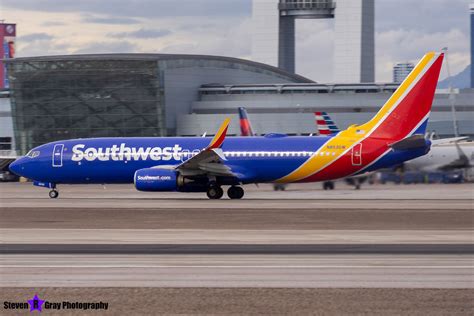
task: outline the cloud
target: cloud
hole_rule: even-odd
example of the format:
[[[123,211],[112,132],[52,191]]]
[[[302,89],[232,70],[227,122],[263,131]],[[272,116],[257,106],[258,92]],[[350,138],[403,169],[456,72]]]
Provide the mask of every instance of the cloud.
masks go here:
[[[376,81],[385,82],[391,82],[394,63],[408,61],[416,63],[428,50],[439,50],[447,45],[449,49],[449,63],[452,75],[462,71],[469,63],[469,27],[468,0],[434,0],[426,1],[402,0],[398,1],[388,0],[377,0],[375,4],[376,12],[375,31],[376,29],[375,40],[376,58],[375,62],[376,76]],[[334,46],[334,28],[332,20],[297,20],[296,28],[297,32],[296,49],[296,55],[297,59],[296,68],[297,73],[303,75],[320,82],[333,81],[334,62],[333,58]],[[444,68],[440,78],[447,77],[447,72]]]
[[[82,20],[82,22],[88,23],[103,24],[116,24],[120,25],[125,24],[137,24],[141,22],[137,19],[125,17],[107,16],[84,15],[83,15]]]
[[[178,28],[179,30],[188,31],[193,30],[193,31],[205,29],[211,29],[216,27],[216,24],[208,23],[204,23],[200,20],[199,20],[195,22],[197,23],[187,23],[179,25],[178,24]]]
[[[70,1],[44,0],[40,1],[36,0],[2,0],[2,6],[10,8],[33,11],[46,12],[76,12],[102,14],[113,16],[132,17],[142,17],[146,18],[161,17],[196,16],[246,16],[250,15],[251,9],[251,0],[180,0],[179,2],[174,0],[143,0],[139,1],[135,0],[125,0],[103,1],[92,0]]]
[[[20,40],[17,44],[17,53],[18,51],[17,57],[45,56],[50,55],[61,55],[66,53],[70,47],[68,43],[56,43],[52,40],[43,40],[39,42],[30,42],[26,43]]]
[[[108,36],[116,38],[135,38],[144,39],[157,38],[164,37],[173,33],[169,30],[165,29],[146,29],[142,28],[135,31],[129,32],[113,33],[109,33]]]
[[[46,41],[52,40],[54,37],[46,33],[34,33],[25,35],[19,37],[19,40],[25,42]]]
[[[440,51],[441,48],[447,46],[449,50],[448,53],[449,62],[452,74],[462,71],[469,63],[469,40],[466,34],[457,29],[445,30],[443,32],[425,33],[415,29],[413,30],[396,29],[376,34],[376,51],[377,61],[376,65],[378,81],[392,81],[391,73],[395,62],[401,62],[408,61],[416,63],[426,52],[431,50]],[[447,77],[447,70],[442,68],[441,78]]]
[[[136,45],[128,41],[112,41],[110,42],[94,42],[78,49],[74,50],[73,54],[91,54],[112,53],[133,53],[137,51]]]
[[[66,25],[66,23],[59,21],[46,21],[42,23],[41,22],[41,26],[47,27],[56,26],[62,26]]]
[[[250,59],[250,53],[252,24],[249,18],[230,21],[228,19],[214,20],[212,24],[208,24],[207,27],[202,27],[193,29],[189,28],[182,29],[176,33],[173,39],[165,42],[163,47],[156,50],[156,52],[163,53],[178,53],[197,54],[220,55],[234,57],[245,58]],[[189,18],[185,24],[189,25]]]
[[[472,0],[401,0],[395,1],[391,0],[377,0],[375,4],[376,26],[378,32],[383,32],[394,29],[417,30],[423,33],[442,32],[454,28],[462,30],[466,33],[468,33],[469,16],[468,7]]]
[[[223,55],[251,59],[251,38],[253,31],[251,23],[251,0],[159,0],[116,0],[112,1],[86,0],[77,1],[37,0],[0,0],[3,8],[8,8],[9,20],[19,23],[19,36],[17,49],[18,55],[32,55],[114,52],[137,52],[150,53],[155,52]],[[448,46],[451,73],[455,74],[469,65],[469,25],[468,0],[376,0],[375,6],[376,12],[376,81],[391,81],[392,68],[395,63],[406,61],[416,62],[426,51]],[[297,72],[319,82],[333,81],[334,55],[334,20],[303,20],[297,20],[296,67]],[[40,34],[40,30],[53,38],[40,37],[36,38],[31,34]],[[447,75],[444,69],[442,78]]]

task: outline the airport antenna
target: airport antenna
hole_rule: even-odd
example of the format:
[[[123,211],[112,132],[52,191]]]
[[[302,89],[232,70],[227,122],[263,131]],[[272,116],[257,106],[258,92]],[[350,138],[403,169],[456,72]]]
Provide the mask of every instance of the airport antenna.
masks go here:
[[[444,47],[442,50],[445,55],[447,74],[448,72],[448,78],[447,76],[448,84],[448,91],[449,97],[448,97],[451,109],[453,124],[454,131],[454,135],[455,137],[459,137],[459,132],[457,120],[456,115],[455,102],[456,96],[454,92],[454,90],[452,86],[452,79],[449,66],[448,57],[448,47]]]

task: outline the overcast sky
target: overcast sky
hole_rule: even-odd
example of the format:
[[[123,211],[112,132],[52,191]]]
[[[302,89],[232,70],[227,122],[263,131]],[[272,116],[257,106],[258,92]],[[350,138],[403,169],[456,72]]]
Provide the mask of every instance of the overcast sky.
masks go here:
[[[251,59],[251,0],[41,0],[0,0],[0,19],[17,24],[17,56],[30,56],[87,53],[194,53],[230,56]],[[460,72],[469,64],[469,16],[468,7],[471,0],[376,0],[376,81],[391,81],[393,64],[402,61],[416,62],[427,50],[438,50],[445,46],[449,47],[449,64],[453,74]],[[333,77],[333,52],[334,20],[297,20],[297,73],[320,82],[331,82]],[[446,77],[446,69],[441,76]]]

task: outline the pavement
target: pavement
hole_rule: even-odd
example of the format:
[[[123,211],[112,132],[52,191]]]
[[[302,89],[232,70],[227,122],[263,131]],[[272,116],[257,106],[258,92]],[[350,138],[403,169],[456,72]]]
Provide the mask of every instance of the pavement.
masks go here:
[[[108,303],[108,309],[104,311],[61,310],[57,311],[46,310],[41,314],[50,315],[103,315],[270,315],[427,315],[472,315],[474,296],[473,290],[457,289],[448,289],[336,288],[180,288],[146,287],[123,288],[117,287],[48,287],[46,288],[14,288],[2,289],[2,299],[14,302],[29,300],[37,293],[41,299],[46,299],[51,302],[96,302],[100,301]],[[2,315],[19,315],[19,310],[2,310]]]
[[[437,230],[331,230],[317,230],[303,229],[299,230],[269,229],[258,230],[254,229],[108,229],[79,229],[73,228],[69,229],[57,228],[1,228],[0,233],[2,244],[30,244],[69,245],[86,244],[126,245],[141,244],[148,248],[152,245],[265,245],[289,245],[293,246],[300,245],[359,245],[363,244],[374,245],[382,244],[401,245],[419,244],[432,245],[442,245],[457,244],[472,245],[473,237],[473,230],[466,229],[437,231]],[[4,248],[0,244],[0,251]]]
[[[265,288],[432,288],[455,289],[474,289],[472,261],[474,257],[457,254],[431,254],[427,255],[411,254],[386,254],[354,253],[310,255],[297,253],[279,254],[236,254],[214,255],[210,251],[205,254],[168,255],[116,254],[88,254],[35,254],[32,261],[32,255],[10,255],[2,261],[2,285],[8,287],[55,287],[59,286],[70,287],[92,286],[111,287],[203,287],[226,288],[256,287]]]

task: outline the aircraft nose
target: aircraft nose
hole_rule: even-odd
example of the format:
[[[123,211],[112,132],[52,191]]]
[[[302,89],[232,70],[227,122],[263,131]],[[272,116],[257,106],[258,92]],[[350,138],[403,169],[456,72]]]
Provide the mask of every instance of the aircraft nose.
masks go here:
[[[19,176],[22,176],[21,172],[23,168],[22,169],[23,161],[22,163],[22,158],[19,158],[12,162],[9,166],[10,171],[14,173]]]

